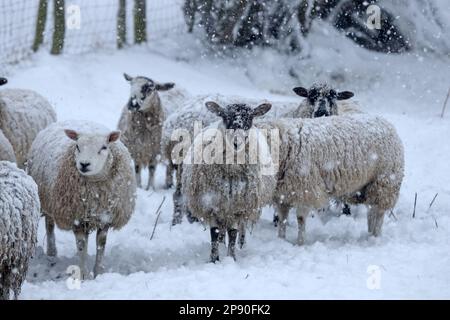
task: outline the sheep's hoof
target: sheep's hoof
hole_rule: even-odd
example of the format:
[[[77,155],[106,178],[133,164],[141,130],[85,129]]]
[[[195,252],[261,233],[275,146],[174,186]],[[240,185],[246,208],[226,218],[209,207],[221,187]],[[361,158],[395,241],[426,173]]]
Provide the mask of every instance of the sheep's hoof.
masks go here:
[[[210,259],[210,263],[214,263],[215,265],[216,262],[220,262],[220,260],[218,256],[216,257],[211,257]]]
[[[199,222],[199,220],[195,217],[193,217],[191,212],[188,211],[186,214],[187,219],[189,223]]]
[[[345,204],[342,210],[342,213],[345,215],[349,216],[351,215],[351,211],[349,206],[346,204]]]

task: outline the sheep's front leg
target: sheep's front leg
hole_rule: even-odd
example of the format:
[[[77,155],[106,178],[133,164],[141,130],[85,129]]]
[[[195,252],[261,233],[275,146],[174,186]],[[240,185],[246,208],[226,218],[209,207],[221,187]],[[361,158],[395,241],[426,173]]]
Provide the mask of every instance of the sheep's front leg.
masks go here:
[[[377,206],[373,206],[369,209],[368,214],[368,232],[372,235],[376,237],[380,235],[381,235],[381,233],[384,217],[385,212],[384,210],[380,210]]]
[[[170,189],[173,185],[173,176],[174,166],[172,162],[172,161],[169,160],[167,165],[166,168],[165,186],[166,189]]]
[[[106,226],[97,230],[96,241],[97,248],[96,257],[96,262],[94,268],[94,277],[104,272],[103,260],[108,231],[110,226]]]
[[[87,255],[88,237],[88,233],[81,229],[77,229],[73,231],[76,239],[77,253],[78,251],[80,272],[82,280],[84,280],[88,278],[89,274],[86,263],[87,263]]]
[[[311,209],[308,207],[301,206],[296,208],[297,221],[298,225],[298,233],[297,244],[299,245],[303,245],[305,241],[306,219]]]
[[[147,190],[151,189],[149,188],[154,188],[154,177],[156,169],[156,162],[152,163],[151,163],[148,168],[149,172],[148,177],[148,181],[146,189]]]
[[[280,204],[278,205],[277,205],[278,225],[278,237],[285,239],[286,237],[286,230],[287,220],[289,212],[290,207],[288,205]]]
[[[55,233],[54,228],[55,230],[55,224],[54,219],[47,215],[45,217],[46,232],[47,242],[47,255],[51,257],[56,257],[57,253],[57,250],[55,240]]]
[[[212,221],[210,230],[211,240],[211,249],[210,260],[213,264],[214,263],[219,260],[219,238],[220,230],[217,222],[213,222]]]
[[[238,231],[237,228],[231,228],[229,229],[228,230],[228,256],[231,256],[235,261],[236,259],[235,251],[237,235]]]
[[[141,169],[140,165],[136,164],[135,166],[135,170],[136,180],[137,187],[141,188],[142,187],[141,178]]]

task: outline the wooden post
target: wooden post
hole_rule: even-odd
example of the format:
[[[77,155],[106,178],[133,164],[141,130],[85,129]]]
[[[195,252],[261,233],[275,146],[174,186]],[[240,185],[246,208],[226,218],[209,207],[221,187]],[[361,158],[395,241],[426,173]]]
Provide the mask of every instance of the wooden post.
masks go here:
[[[119,6],[117,18],[117,46],[119,49],[123,48],[126,43],[126,0],[119,0]]]
[[[136,44],[139,44],[147,41],[146,22],[146,0],[135,0],[134,9],[134,39]]]
[[[65,29],[65,0],[54,0],[54,26],[53,41],[52,45],[51,54],[57,55],[61,53],[63,49],[64,45]]]
[[[34,42],[32,48],[34,52],[38,51],[38,50],[40,46],[43,42],[47,16],[48,0],[40,0],[38,9],[36,25],[36,29]]]

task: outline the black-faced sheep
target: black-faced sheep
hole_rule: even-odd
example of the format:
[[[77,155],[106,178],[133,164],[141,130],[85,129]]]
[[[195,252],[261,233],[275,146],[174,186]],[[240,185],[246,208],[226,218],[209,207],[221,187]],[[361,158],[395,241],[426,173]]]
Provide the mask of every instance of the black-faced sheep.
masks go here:
[[[17,164],[20,168],[24,168],[26,163],[29,150],[36,136],[39,132],[50,124],[56,121],[56,114],[49,102],[45,98],[33,91],[22,89],[4,89],[0,91],[0,129],[13,148]]]
[[[221,118],[220,122],[213,124],[196,136],[183,161],[182,186],[182,192],[186,206],[191,211],[192,215],[210,226],[211,236],[211,262],[219,260],[219,236],[222,229],[227,230],[229,238],[228,245],[228,255],[235,258],[235,245],[239,228],[249,222],[257,221],[261,213],[261,208],[272,200],[272,195],[275,185],[275,178],[276,172],[265,136],[258,129],[253,126],[253,118],[262,116],[270,110],[271,105],[266,103],[259,106],[254,109],[244,104],[231,104],[224,109],[214,102],[206,102],[209,111]]]
[[[147,167],[149,170],[149,178],[146,190],[154,186],[154,175],[157,163],[158,157],[161,153],[161,142],[162,128],[165,117],[164,102],[161,98],[159,92],[170,90],[174,87],[174,83],[158,83],[149,78],[140,76],[134,77],[124,74],[126,80],[130,82],[131,89],[129,101],[123,110],[119,122],[118,127],[122,132],[122,141],[128,149],[135,163],[135,171],[137,184],[141,188],[141,170]],[[179,99],[180,93],[176,92],[174,97],[170,98],[172,104]]]
[[[67,121],[56,123],[43,130],[36,138],[32,146],[29,161],[29,172],[38,184],[42,210],[46,217],[47,239],[47,255],[56,256],[54,229],[55,222],[60,229],[73,231],[75,235],[77,248],[80,258],[80,269],[84,278],[89,274],[86,267],[87,245],[89,233],[96,230],[97,252],[94,270],[94,277],[103,271],[102,261],[105,248],[107,233],[110,228],[119,229],[128,222],[134,210],[136,193],[136,182],[131,158],[127,149],[119,140],[120,132],[116,131],[111,132],[107,129],[92,122]]]
[[[26,174],[23,170],[17,168],[16,164],[6,161],[0,161],[0,300],[10,299],[12,291],[16,300],[20,293],[22,284],[25,279],[28,268],[29,260],[34,253],[34,250],[37,239],[37,230],[40,213],[40,205],[37,186],[31,177]]]

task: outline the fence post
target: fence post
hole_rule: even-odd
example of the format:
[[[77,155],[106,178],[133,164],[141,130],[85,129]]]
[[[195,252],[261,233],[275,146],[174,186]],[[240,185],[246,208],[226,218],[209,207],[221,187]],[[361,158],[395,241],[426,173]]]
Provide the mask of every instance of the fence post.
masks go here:
[[[146,22],[146,0],[135,0],[134,9],[134,38],[136,44],[142,43],[147,41]]]
[[[43,41],[47,16],[48,0],[40,0],[39,3],[37,18],[36,27],[35,37],[32,49],[35,53],[43,42]]]
[[[117,46],[119,49],[123,47],[126,43],[126,0],[119,0],[119,6],[117,18]]]
[[[54,0],[54,24],[53,41],[52,45],[51,54],[57,55],[61,53],[64,46],[65,28],[65,0]]]

